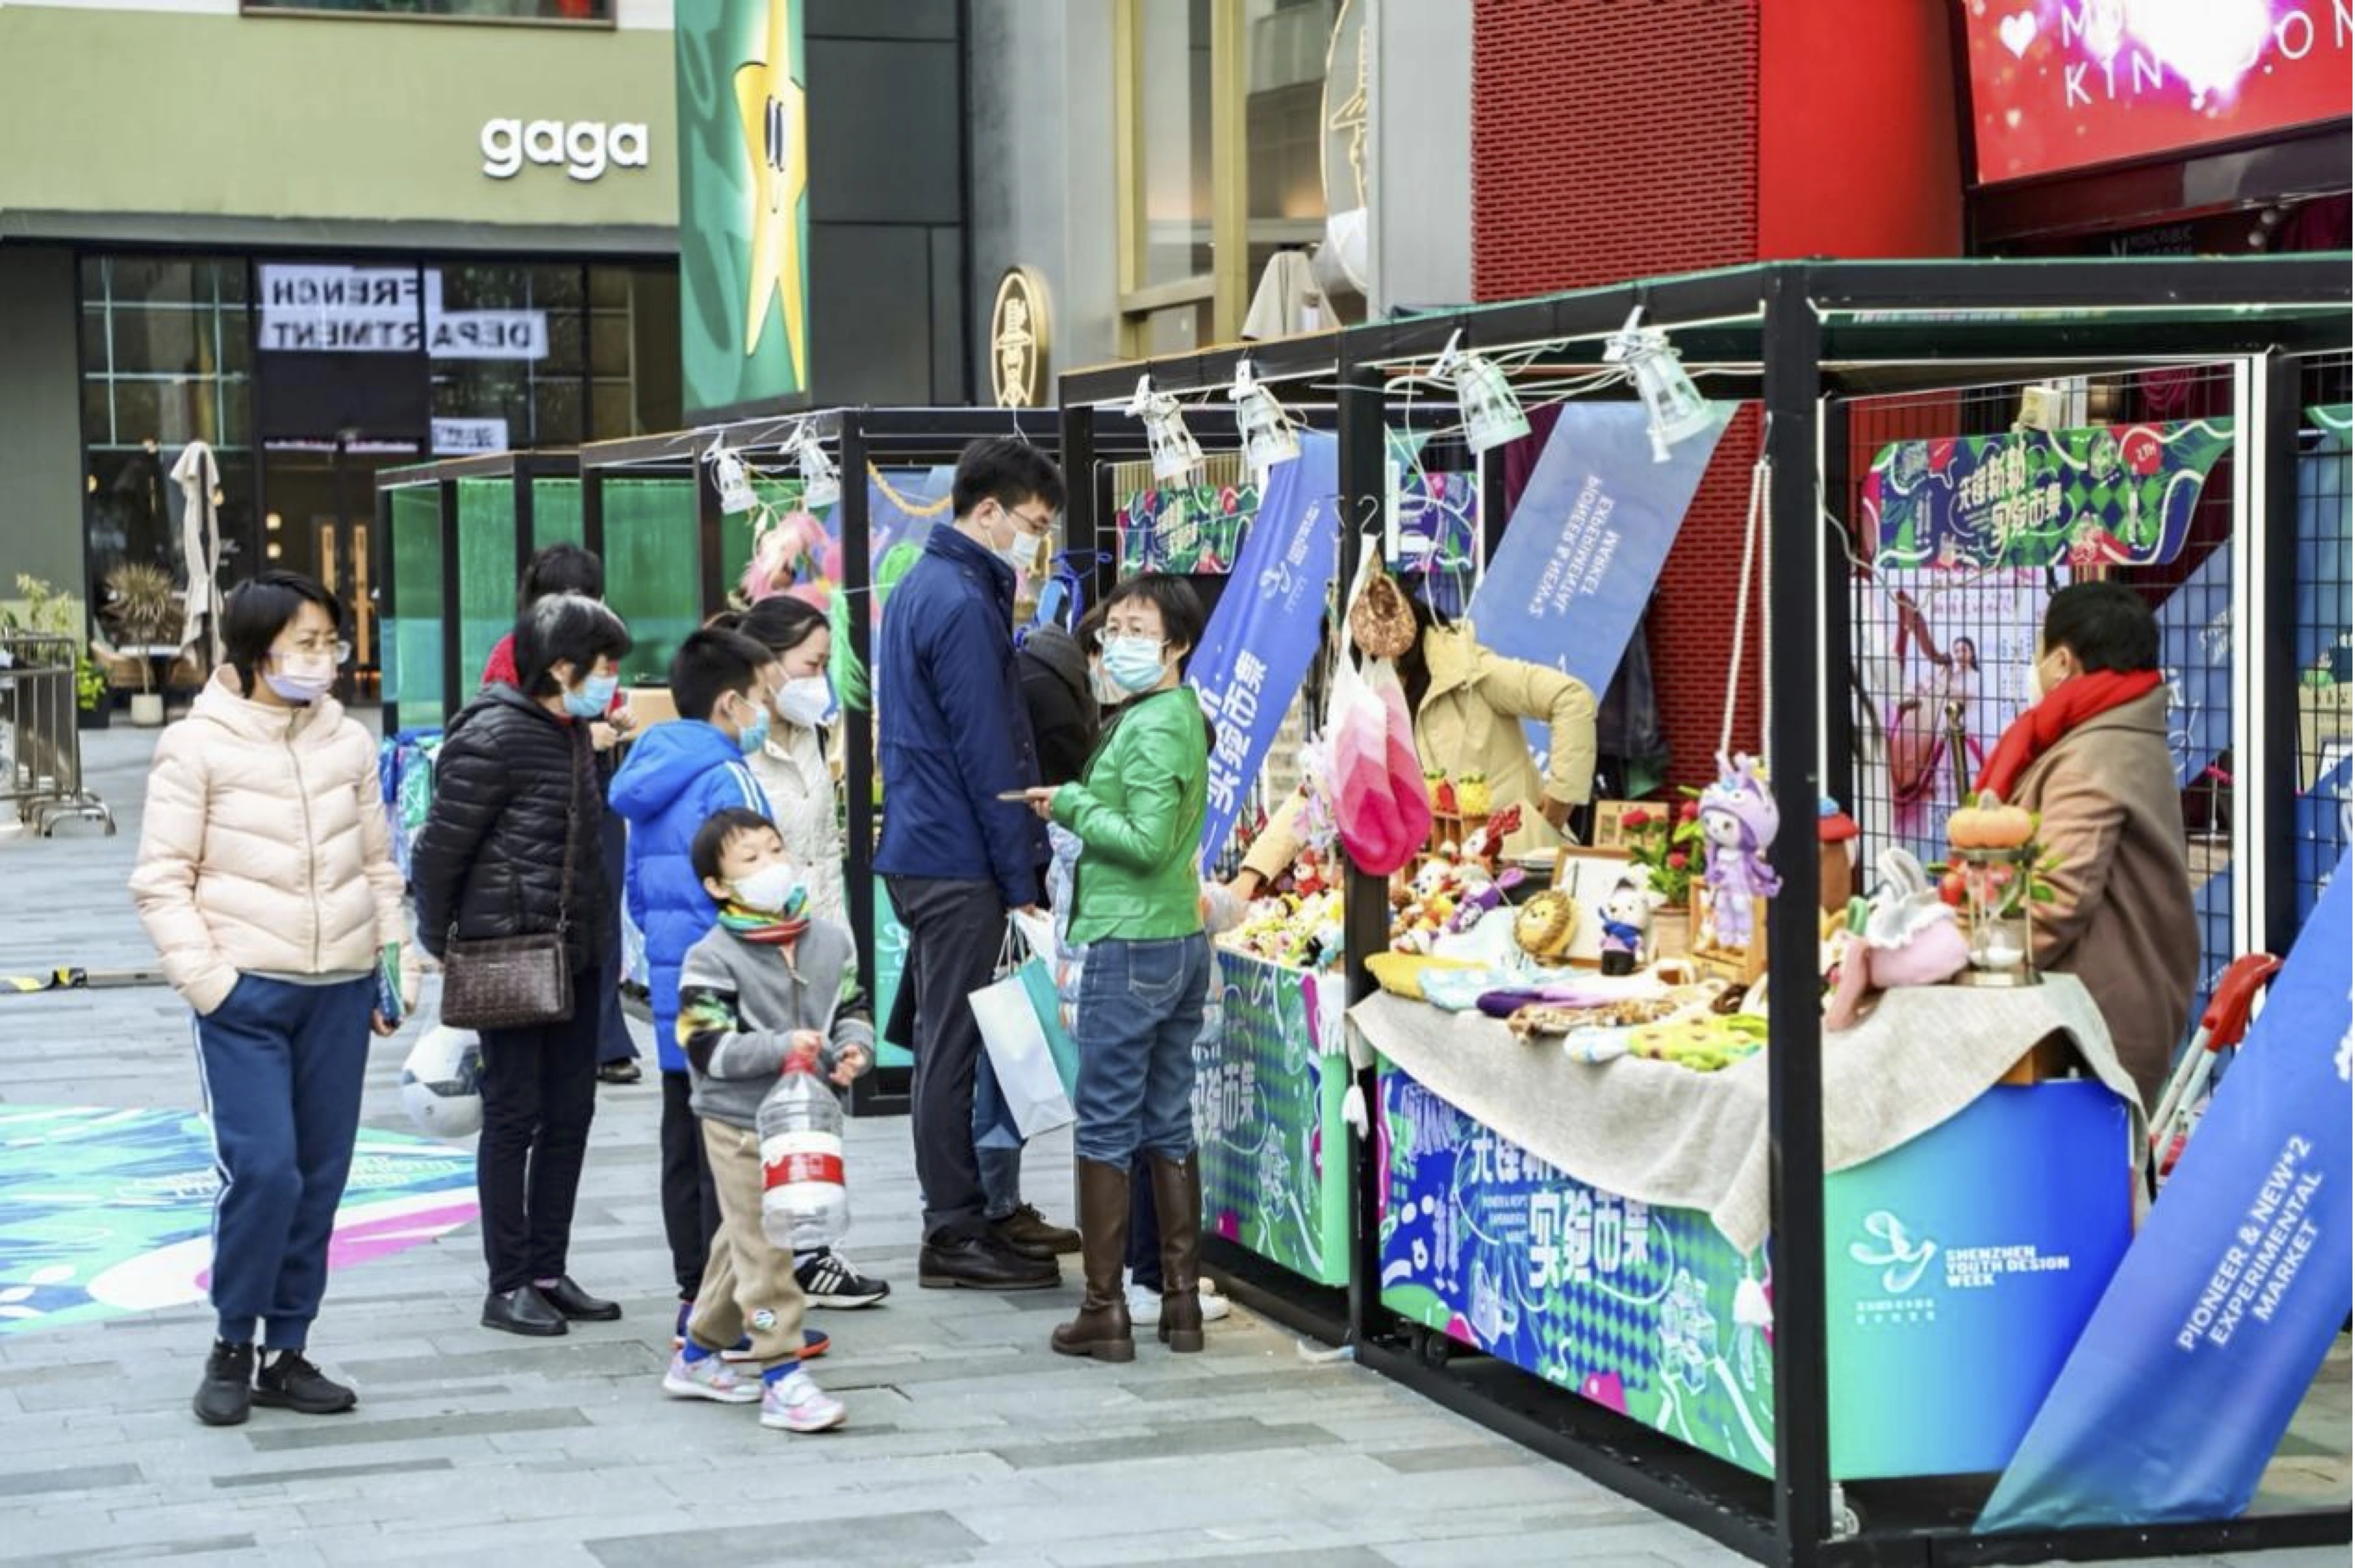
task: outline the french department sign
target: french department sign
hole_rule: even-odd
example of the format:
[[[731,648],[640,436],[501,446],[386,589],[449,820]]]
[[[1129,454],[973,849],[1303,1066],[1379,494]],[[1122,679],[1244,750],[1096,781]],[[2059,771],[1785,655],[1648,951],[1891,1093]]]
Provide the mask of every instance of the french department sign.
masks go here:
[[[260,270],[260,349],[270,352],[353,353],[418,353],[440,359],[538,360],[549,353],[546,314],[537,310],[444,310],[439,269],[266,263]]]

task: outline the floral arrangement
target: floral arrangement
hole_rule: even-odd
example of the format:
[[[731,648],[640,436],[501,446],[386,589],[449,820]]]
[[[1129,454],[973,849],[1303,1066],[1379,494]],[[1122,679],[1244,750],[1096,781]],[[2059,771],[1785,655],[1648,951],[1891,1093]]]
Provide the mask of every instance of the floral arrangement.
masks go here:
[[[1689,903],[1691,880],[1700,868],[1700,805],[1694,791],[1688,789],[1682,805],[1639,805],[1627,811],[1619,821],[1630,859],[1645,869],[1651,889],[1661,896],[1667,908],[1683,908]]]

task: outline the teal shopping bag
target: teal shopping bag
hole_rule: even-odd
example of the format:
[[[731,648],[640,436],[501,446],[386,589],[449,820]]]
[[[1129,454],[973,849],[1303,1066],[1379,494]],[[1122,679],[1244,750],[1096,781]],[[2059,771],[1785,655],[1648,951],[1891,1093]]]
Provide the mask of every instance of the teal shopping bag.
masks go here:
[[[1075,1095],[1079,1064],[1079,1047],[1062,1022],[1059,997],[1052,973],[1046,960],[1034,955],[1022,964],[1017,973],[1034,1010],[1066,1093]]]

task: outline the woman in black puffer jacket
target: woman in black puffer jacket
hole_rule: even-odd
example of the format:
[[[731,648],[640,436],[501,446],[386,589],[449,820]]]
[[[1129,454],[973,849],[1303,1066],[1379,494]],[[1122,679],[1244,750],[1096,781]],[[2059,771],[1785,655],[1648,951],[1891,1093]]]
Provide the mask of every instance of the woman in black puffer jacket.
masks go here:
[[[588,726],[605,712],[618,681],[618,660],[632,645],[624,624],[598,602],[565,593],[537,601],[517,622],[514,641],[517,684],[492,684],[450,722],[435,766],[435,797],[411,856],[421,942],[438,957],[449,942],[565,932],[574,1004],[566,1022],[483,1032],[484,1125],[476,1158],[488,1284],[482,1320],[485,1328],[534,1336],[564,1334],[568,1320],[615,1320],[619,1306],[591,1296],[567,1275],[569,1233],[595,1097],[602,930],[615,905],[598,834],[602,803]]]

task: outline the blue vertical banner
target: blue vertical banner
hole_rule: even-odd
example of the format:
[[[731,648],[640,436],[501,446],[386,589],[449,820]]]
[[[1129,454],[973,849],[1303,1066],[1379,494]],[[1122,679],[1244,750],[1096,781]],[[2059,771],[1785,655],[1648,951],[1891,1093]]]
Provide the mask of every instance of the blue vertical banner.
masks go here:
[[[1976,1527],[1979,1531],[2223,1520],[2242,1515],[2349,1311],[2355,1276],[2349,1239],[2355,1211],[2350,1185],[2350,940],[2355,940],[2355,874],[2343,856],[2229,1073]]]
[[[1560,669],[1600,697],[1606,690],[1649,598],[1695,492],[1725,429],[1732,405],[1714,405],[1719,420],[1710,431],[1675,444],[1668,463],[1655,463],[1644,405],[1630,403],[1572,403],[1564,406],[1469,608],[1481,644],[1497,655]]]
[[[1328,432],[1302,432],[1302,454],[1272,469],[1228,586],[1209,621],[1188,677],[1217,733],[1209,763],[1209,800],[1200,850],[1206,866],[1231,832],[1245,792],[1263,764],[1294,694],[1299,690],[1317,649],[1320,620],[1337,568],[1339,517],[1337,439]]]

